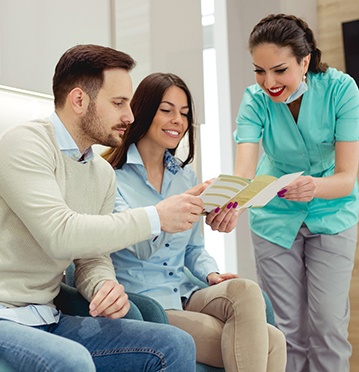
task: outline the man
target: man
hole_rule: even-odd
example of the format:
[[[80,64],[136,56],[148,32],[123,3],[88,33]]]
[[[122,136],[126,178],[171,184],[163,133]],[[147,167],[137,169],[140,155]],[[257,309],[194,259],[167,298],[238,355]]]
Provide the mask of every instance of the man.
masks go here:
[[[55,99],[55,111],[49,119],[30,122],[6,132],[2,137],[0,143],[0,355],[14,370],[23,371],[164,371],[195,371],[195,348],[192,338],[184,332],[171,326],[121,319],[129,311],[129,303],[123,288],[116,280],[109,253],[157,235],[160,231],[177,232],[191,228],[204,208],[199,197],[188,194],[177,195],[167,199],[152,207],[140,208],[117,214],[112,214],[116,189],[114,173],[110,165],[90,149],[93,144],[119,146],[127,127],[134,121],[129,102],[132,96],[132,82],[129,74],[135,63],[131,57],[114,49],[93,45],[78,45],[66,51],[57,64],[53,80],[53,91]],[[58,293],[63,272],[75,259],[77,288],[90,303],[90,317],[77,317],[61,314],[52,303]]]

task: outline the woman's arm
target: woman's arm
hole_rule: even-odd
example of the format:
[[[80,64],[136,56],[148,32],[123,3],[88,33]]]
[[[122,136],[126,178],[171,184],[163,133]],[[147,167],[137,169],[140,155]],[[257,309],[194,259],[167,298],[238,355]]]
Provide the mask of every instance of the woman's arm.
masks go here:
[[[337,142],[335,146],[335,167],[334,174],[327,177],[319,178],[308,176],[300,177],[285,188],[286,192],[282,194],[286,200],[303,201],[311,201],[313,198],[332,199],[343,197],[349,194],[353,189],[358,174],[359,154],[359,141],[353,142]]]
[[[240,143],[237,147],[234,175],[247,178],[253,179],[255,176],[256,169],[258,161],[258,157],[259,145],[258,143]]]

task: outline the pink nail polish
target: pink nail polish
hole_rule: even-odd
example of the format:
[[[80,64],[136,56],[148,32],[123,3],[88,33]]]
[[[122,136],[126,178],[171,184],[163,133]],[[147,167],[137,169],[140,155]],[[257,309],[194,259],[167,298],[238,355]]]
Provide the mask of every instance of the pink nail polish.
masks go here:
[[[215,209],[215,213],[219,213],[220,209],[221,211],[220,207],[218,207]]]
[[[285,189],[281,190],[277,193],[278,197],[283,197],[284,195],[287,191],[288,190]]]
[[[235,209],[238,205],[238,202],[235,202],[232,207],[233,208]]]
[[[231,202],[227,205],[227,209],[230,209],[232,207],[233,203]]]

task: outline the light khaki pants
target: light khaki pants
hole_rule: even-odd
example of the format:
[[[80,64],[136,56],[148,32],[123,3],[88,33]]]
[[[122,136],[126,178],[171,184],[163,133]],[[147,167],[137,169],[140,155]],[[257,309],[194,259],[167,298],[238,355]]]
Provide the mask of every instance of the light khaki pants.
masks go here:
[[[193,336],[196,345],[198,362],[217,367],[224,367],[227,372],[237,371],[250,372],[285,372],[286,358],[286,343],[283,335],[278,329],[266,323],[265,304],[261,290],[255,282],[247,279],[238,278],[229,280],[197,291],[192,295],[184,311],[176,310],[166,310],[170,323],[186,331]]]

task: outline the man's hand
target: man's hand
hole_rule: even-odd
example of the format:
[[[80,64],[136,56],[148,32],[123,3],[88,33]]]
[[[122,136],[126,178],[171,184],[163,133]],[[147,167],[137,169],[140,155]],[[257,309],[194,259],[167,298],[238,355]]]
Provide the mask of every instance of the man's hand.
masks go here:
[[[129,303],[127,294],[124,291],[124,287],[120,284],[111,280],[107,280],[101,288],[96,294],[93,298],[89,305],[90,311],[90,315],[94,317],[101,316],[113,319],[121,318],[125,316],[128,312],[130,308],[130,303]]]
[[[216,179],[214,178],[210,180],[208,180],[191,188],[184,192],[191,195],[198,196]]]
[[[228,280],[234,278],[239,278],[239,275],[230,273],[219,274],[215,272],[211,272],[207,277],[207,281],[209,285],[213,285],[218,284],[226,280]]]
[[[228,233],[232,231],[237,225],[239,215],[244,211],[242,210],[236,210],[232,203],[230,203],[225,207],[221,210],[218,208],[208,213],[205,220],[206,224],[210,226],[213,231],[216,231]]]
[[[184,231],[192,228],[192,224],[197,222],[204,207],[203,202],[198,196],[194,196],[187,193],[172,196],[160,202],[155,206],[159,215],[161,226],[161,230],[170,233],[174,233]]]

